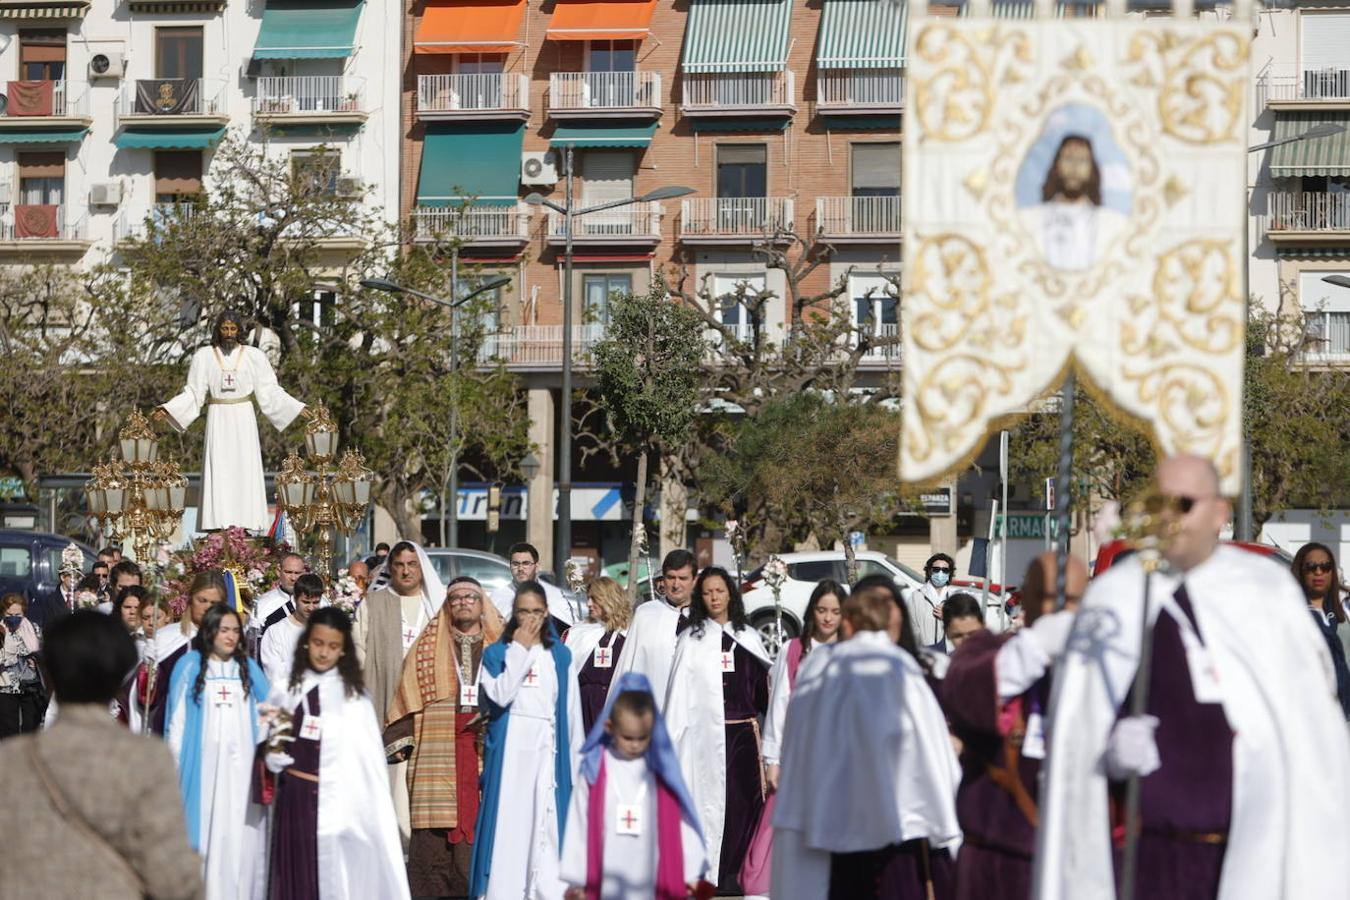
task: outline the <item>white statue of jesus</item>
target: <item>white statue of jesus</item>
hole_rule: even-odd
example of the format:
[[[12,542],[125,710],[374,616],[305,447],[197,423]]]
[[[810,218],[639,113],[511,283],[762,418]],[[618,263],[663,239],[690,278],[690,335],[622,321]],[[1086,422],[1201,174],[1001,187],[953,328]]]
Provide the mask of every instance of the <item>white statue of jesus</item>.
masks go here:
[[[226,311],[219,316],[213,330],[211,345],[197,350],[191,360],[186,385],[182,392],[155,410],[155,421],[167,420],[181,432],[197,418],[203,405],[208,405],[198,527],[205,531],[237,526],[264,533],[270,526],[254,400],[265,417],[279,430],[284,430],[299,415],[309,416],[305,405],[288,394],[279,384],[269,360],[260,349],[239,343],[243,322],[237,313]]]

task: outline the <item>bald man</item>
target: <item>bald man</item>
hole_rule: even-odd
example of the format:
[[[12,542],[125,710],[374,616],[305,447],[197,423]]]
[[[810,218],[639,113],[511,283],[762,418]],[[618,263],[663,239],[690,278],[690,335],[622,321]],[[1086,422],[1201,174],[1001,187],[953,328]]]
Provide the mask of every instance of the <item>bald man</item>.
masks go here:
[[[1052,661],[1062,653],[1073,617],[1088,580],[1086,567],[1077,557],[1069,557],[1066,582],[1066,610],[1055,613],[1056,556],[1049,551],[1034,559],[1023,580],[1022,601],[1027,626],[1015,634],[978,631],[968,636],[954,652],[941,690],[943,706],[953,729],[962,742],[962,781],[957,796],[957,812],[965,837],[957,859],[956,898],[1024,900],[1030,895],[1040,770],[1045,750],[1044,717],[1050,694]]]
[[[1047,724],[1047,767],[1041,793],[1033,895],[1041,900],[1114,900],[1121,854],[1112,837],[1129,778],[1140,777],[1141,797],[1135,896],[1152,898],[1344,898],[1343,847],[1336,837],[1350,793],[1350,740],[1336,700],[1334,672],[1326,646],[1288,569],[1263,556],[1218,541],[1230,513],[1212,463],[1191,455],[1163,460],[1154,481],[1170,505],[1165,570],[1147,575],[1135,554],[1090,583],[1055,671],[1053,702]],[[1151,643],[1151,664],[1146,685],[1137,682],[1142,639]],[[1131,694],[1144,689],[1146,716],[1131,716]],[[1147,578],[1150,628],[1144,631],[1141,619]]]

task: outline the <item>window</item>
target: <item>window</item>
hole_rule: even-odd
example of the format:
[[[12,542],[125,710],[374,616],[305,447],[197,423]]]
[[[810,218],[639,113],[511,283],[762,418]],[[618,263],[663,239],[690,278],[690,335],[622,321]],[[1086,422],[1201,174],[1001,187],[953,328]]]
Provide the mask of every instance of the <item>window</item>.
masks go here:
[[[615,294],[626,295],[632,292],[632,275],[625,273],[596,273],[583,275],[584,322],[605,325],[609,322],[609,306],[611,298]]]
[[[897,289],[892,279],[882,275],[850,276],[850,295],[853,301],[854,324],[859,325],[870,323],[869,333],[890,337],[898,333],[898,308]]]
[[[636,75],[636,42],[625,40],[589,42],[587,52],[587,84],[590,105],[594,107],[627,107],[639,105],[648,105],[658,102],[645,93],[639,99]]]
[[[0,546],[0,577],[13,578],[27,578],[32,570],[30,550],[26,547],[19,546]]]
[[[505,57],[501,54],[456,54],[455,59],[455,66],[457,73],[465,75],[500,75],[504,70]]]
[[[494,109],[507,106],[509,98],[505,95],[506,85],[504,74],[505,57],[501,54],[459,54],[455,56],[456,88],[458,96],[453,99],[457,108],[470,109]]]
[[[335,318],[334,309],[337,295],[332,291],[316,291],[310,298],[294,303],[293,312],[297,321],[319,328],[329,328],[334,324]]]
[[[788,572],[790,579],[814,583],[826,579],[844,581],[844,568],[842,562],[831,560],[816,560],[788,564]]]
[[[1322,270],[1301,273],[1299,282],[1301,307],[1305,315],[1308,342],[1306,354],[1315,357],[1345,359],[1350,358],[1350,288],[1328,283],[1323,280],[1328,275],[1350,276],[1350,272],[1334,272]]]
[[[588,72],[634,72],[636,62],[636,47],[632,40],[617,40],[615,41],[590,41],[588,47]]]
[[[203,33],[201,28],[158,28],[156,32],[156,77],[162,79],[200,79],[203,74]]]
[[[901,145],[897,142],[880,143],[857,143],[852,145],[851,192],[852,197],[899,197],[900,188]]]
[[[719,321],[741,341],[749,341],[762,324],[760,316],[754,307],[754,301],[766,289],[766,278],[763,274],[716,275],[713,280],[714,293],[717,303],[715,313]]]
[[[20,52],[20,77],[25,80],[40,81],[61,81],[65,78],[67,33],[63,30],[25,30],[19,32]]]
[[[60,205],[63,201],[65,157],[63,152],[24,152],[18,155],[19,183],[19,203],[23,205]]]
[[[334,152],[316,151],[292,151],[291,156],[291,172],[297,193],[335,196],[337,189],[337,180],[340,174],[340,155]]]
[[[745,198],[763,198],[767,196],[767,147],[761,144],[741,144],[737,145],[720,145],[717,149],[717,197],[734,199]]]
[[[192,204],[202,192],[202,155],[200,151],[155,151],[154,156],[155,196],[156,204]]]
[[[583,208],[633,197],[635,158],[631,150],[584,150],[581,162]],[[645,215],[646,207],[630,206],[588,214],[575,220],[579,232],[591,235],[602,234],[611,235],[634,233],[635,216]]]

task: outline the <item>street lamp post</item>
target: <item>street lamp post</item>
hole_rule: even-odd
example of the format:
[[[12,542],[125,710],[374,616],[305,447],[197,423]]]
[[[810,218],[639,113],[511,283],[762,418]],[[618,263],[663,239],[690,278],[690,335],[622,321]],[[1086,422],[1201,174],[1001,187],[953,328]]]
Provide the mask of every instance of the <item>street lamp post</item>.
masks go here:
[[[573,144],[568,143],[564,151],[564,204],[560,205],[534,192],[523,198],[530,205],[547,207],[562,215],[564,226],[564,271],[562,328],[561,421],[558,471],[557,476],[558,506],[554,568],[561,574],[572,547],[571,511],[572,403],[573,239],[573,226],[575,217],[639,203],[684,197],[695,192],[691,187],[671,186],[658,188],[641,195],[575,209],[573,202]]]
[[[455,299],[447,300],[400,285],[388,279],[363,279],[361,286],[371,289],[412,296],[449,308],[451,312],[451,375],[454,382],[450,421],[452,455],[450,469],[448,522],[445,507],[442,508],[442,521],[448,525],[447,544],[451,549],[458,548],[459,458],[459,409],[457,380],[459,365],[458,334],[458,307],[483,294],[510,284],[510,279],[506,277],[494,278],[467,293],[461,294],[458,276],[458,247],[452,252],[451,291]]]

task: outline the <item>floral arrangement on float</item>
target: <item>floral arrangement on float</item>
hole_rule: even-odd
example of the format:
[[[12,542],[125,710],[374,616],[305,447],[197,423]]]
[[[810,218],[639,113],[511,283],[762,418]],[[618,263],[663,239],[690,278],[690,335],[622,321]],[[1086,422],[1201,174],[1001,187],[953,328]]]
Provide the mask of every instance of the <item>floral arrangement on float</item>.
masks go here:
[[[167,543],[160,545],[156,558],[154,585],[165,599],[172,614],[178,617],[187,608],[189,586],[198,572],[209,570],[227,571],[232,574],[245,607],[250,609],[254,600],[269,589],[279,577],[282,559],[292,549],[285,542],[273,542],[270,538],[252,536],[244,528],[231,527],[209,534],[189,549],[172,551]]]

